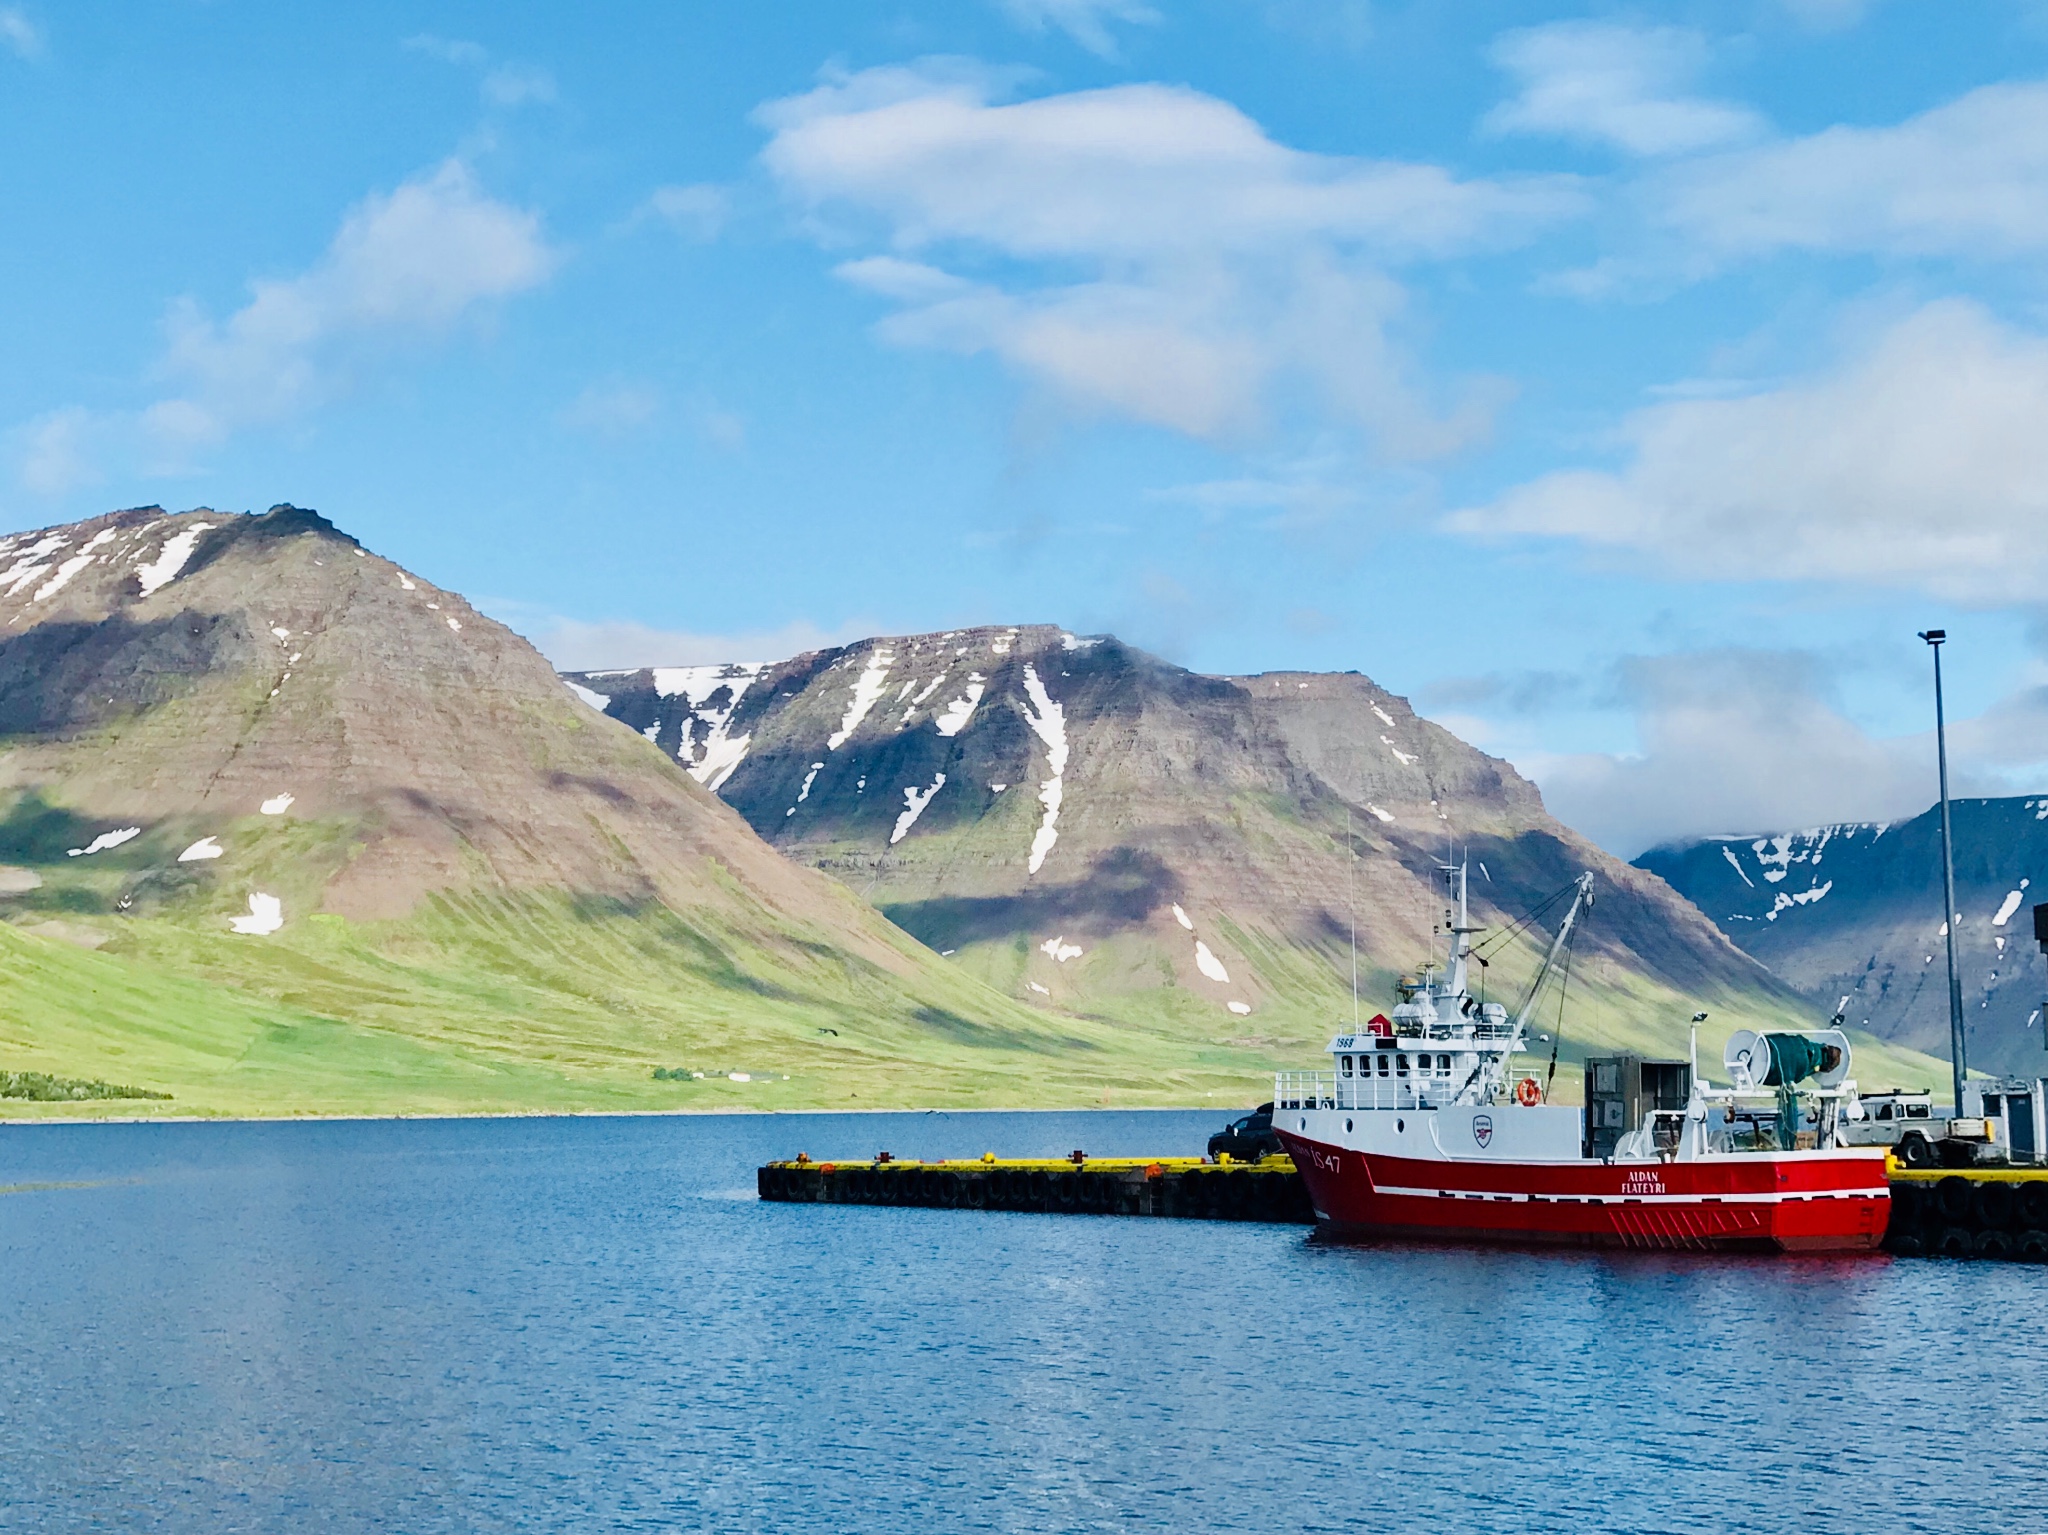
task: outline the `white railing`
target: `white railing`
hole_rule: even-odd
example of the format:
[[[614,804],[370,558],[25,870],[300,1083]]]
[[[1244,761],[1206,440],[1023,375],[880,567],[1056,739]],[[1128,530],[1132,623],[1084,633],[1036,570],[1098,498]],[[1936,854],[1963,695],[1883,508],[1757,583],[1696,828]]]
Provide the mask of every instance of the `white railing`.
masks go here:
[[[1329,1072],[1280,1072],[1275,1074],[1274,1101],[1276,1111],[1309,1109],[1384,1110],[1439,1107],[1451,1102],[1461,1084],[1445,1076],[1414,1074],[1403,1076],[1345,1076]]]

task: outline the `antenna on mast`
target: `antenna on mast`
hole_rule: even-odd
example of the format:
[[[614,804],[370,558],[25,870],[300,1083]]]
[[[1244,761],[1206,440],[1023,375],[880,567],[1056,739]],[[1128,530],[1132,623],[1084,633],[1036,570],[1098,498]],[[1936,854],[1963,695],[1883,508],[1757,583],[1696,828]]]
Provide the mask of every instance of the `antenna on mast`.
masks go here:
[[[1349,914],[1351,961],[1351,991],[1353,1007],[1353,1033],[1356,1034],[1359,1026],[1359,994],[1356,919],[1355,875],[1356,859],[1352,811],[1347,804],[1347,898]]]

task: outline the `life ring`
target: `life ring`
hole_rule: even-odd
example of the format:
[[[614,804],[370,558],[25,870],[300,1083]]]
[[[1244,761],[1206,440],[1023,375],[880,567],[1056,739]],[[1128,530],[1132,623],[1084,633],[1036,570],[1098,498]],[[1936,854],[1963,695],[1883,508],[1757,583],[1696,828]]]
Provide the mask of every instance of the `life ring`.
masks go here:
[[[1515,1100],[1520,1106],[1529,1107],[1537,1105],[1541,1097],[1541,1090],[1533,1078],[1524,1077],[1517,1082],[1514,1089]]]

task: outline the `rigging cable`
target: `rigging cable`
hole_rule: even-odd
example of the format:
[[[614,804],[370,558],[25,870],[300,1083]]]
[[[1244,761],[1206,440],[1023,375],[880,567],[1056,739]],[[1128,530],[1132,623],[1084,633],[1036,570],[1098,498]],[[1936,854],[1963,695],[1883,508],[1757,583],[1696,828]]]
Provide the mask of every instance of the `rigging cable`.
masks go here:
[[[1567,942],[1562,958],[1563,964],[1559,987],[1558,1019],[1553,1029],[1552,1041],[1553,1045],[1544,1086],[1544,1101],[1548,1104],[1556,1070],[1561,1042],[1563,1021],[1577,934],[1576,929]]]

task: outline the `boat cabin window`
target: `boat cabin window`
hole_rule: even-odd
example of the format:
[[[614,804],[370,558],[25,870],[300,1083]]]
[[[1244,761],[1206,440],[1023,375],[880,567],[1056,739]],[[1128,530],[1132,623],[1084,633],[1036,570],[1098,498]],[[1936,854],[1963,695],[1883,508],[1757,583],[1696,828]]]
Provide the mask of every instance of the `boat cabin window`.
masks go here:
[[[1353,1075],[1353,1058],[1347,1054],[1340,1058],[1340,1069],[1343,1076],[1348,1077]]]
[[[1376,1057],[1378,1065],[1378,1076],[1385,1077],[1389,1075],[1389,1059],[1387,1055],[1381,1054]]]
[[[1397,1075],[1405,1077],[1409,1074],[1409,1060],[1407,1054],[1398,1054],[1396,1065]]]

